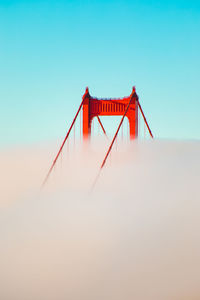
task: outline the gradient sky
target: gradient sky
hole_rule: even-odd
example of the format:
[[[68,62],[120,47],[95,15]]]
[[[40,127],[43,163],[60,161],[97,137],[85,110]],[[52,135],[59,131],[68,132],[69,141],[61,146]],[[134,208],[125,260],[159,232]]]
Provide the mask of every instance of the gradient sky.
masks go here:
[[[4,146],[53,140],[64,136],[77,109],[86,86],[89,86],[91,95],[99,97],[122,97],[130,94],[134,84],[154,134],[159,138],[186,139],[200,139],[200,0],[169,0],[163,1],[149,0],[117,0],[104,0],[82,1],[78,0],[64,1],[57,0],[39,1],[24,1],[0,0],[0,145]]]

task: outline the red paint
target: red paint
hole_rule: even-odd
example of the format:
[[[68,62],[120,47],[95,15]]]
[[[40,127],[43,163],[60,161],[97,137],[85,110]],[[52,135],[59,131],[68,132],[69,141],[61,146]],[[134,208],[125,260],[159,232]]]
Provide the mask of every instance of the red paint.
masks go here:
[[[116,132],[110,145],[107,152],[105,157],[102,163],[101,168],[101,169],[103,168],[108,157],[112,149],[112,147],[115,141],[119,131],[121,127],[125,117],[126,116],[128,111],[131,104],[131,99],[132,101],[131,97],[124,113],[119,125]]]
[[[135,90],[135,87],[133,87],[133,90],[130,96],[119,99],[99,99],[91,97],[91,96],[87,87],[85,93],[83,96],[83,135],[84,139],[88,139],[91,134],[91,127],[92,121],[94,117],[103,116],[123,116],[130,101],[129,109],[126,114],[127,119],[128,117],[130,132],[130,139],[135,139],[138,135],[138,97]]]
[[[61,153],[66,142],[73,127],[74,126],[79,113],[83,105],[84,100],[82,100],[82,101],[75,116],[69,129],[66,135],[58,152],[49,170],[49,171],[46,176],[43,182],[41,187],[43,187],[46,183],[56,163]]]
[[[108,157],[111,151],[113,145],[116,139],[118,133],[125,117],[127,117],[129,121],[130,133],[130,139],[135,139],[138,135],[138,108],[139,108],[144,119],[146,125],[152,138],[154,137],[151,131],[138,99],[135,88],[134,86],[131,95],[127,97],[120,99],[100,99],[94,98],[90,96],[88,88],[87,87],[84,95],[83,95],[81,103],[76,114],[68,131],[58,152],[48,172],[42,185],[42,188],[47,181],[60,155],[72,129],[75,125],[76,120],[83,106],[83,135],[84,139],[88,139],[91,134],[91,124],[94,117],[98,117],[97,118],[105,135],[106,134],[105,130],[100,120],[99,116],[122,116],[121,121],[110,145],[101,166],[101,170],[105,164]],[[95,181],[96,182],[98,177],[97,177]]]
[[[107,137],[107,135],[102,123],[98,115],[97,118],[97,119],[102,129],[102,130],[106,137]]]
[[[151,130],[145,116],[139,101],[138,100],[138,105],[142,115],[145,123],[146,125],[150,135],[152,139],[154,138]]]

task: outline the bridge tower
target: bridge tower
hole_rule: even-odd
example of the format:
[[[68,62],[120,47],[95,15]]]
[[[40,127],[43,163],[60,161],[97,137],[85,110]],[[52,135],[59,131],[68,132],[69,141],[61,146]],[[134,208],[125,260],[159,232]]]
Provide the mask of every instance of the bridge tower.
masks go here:
[[[98,120],[105,134],[106,134],[105,130],[100,120],[99,116],[122,116],[122,117],[115,134],[109,147],[101,166],[100,170],[103,168],[110,153],[112,149],[114,143],[116,139],[125,117],[127,117],[129,122],[130,136],[131,140],[138,138],[138,109],[141,113],[145,124],[150,134],[151,138],[154,138],[143,111],[137,94],[134,86],[132,92],[130,96],[118,99],[100,99],[92,97],[89,93],[89,89],[87,87],[82,99],[82,101],[77,111],[71,124],[57,154],[54,159],[50,168],[43,182],[42,187],[44,186],[48,179],[58,159],[62,152],[64,146],[74,126],[78,116],[83,108],[83,138],[86,140],[90,138],[91,132],[91,126],[93,118],[97,117]],[[98,175],[94,183],[95,183],[99,175]]]
[[[89,89],[87,87],[85,93],[82,98],[83,102],[83,137],[86,141],[90,137],[91,133],[91,127],[92,121],[94,117],[105,116],[123,116],[129,104],[128,112],[127,110],[126,116],[128,119],[129,123],[130,139],[132,140],[138,137],[138,97],[136,93],[135,87],[134,86],[132,92],[130,96],[119,99],[100,99],[91,97],[89,93]]]

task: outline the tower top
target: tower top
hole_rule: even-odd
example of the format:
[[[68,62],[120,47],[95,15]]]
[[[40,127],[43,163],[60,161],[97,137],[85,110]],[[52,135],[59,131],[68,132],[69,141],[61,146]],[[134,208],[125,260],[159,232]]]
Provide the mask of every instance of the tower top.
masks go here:
[[[89,88],[87,86],[85,92],[86,94],[89,93]]]
[[[136,94],[136,88],[137,87],[133,86],[132,91],[132,96],[135,92]]]

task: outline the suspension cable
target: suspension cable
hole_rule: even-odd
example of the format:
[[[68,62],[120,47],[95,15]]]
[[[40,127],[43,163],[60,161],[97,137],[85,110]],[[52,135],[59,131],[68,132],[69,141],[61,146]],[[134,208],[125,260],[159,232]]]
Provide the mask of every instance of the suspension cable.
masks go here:
[[[82,117],[81,116],[82,116],[80,112],[80,141],[81,143],[82,137]]]
[[[127,106],[123,116],[118,127],[116,132],[110,145],[104,159],[102,163],[99,171],[92,186],[92,191],[93,189],[94,188],[99,177],[100,173],[103,168],[110,153],[112,149],[112,147],[117,137],[119,131],[123,122],[130,105],[131,101],[132,101],[132,97],[131,97],[129,102]]]
[[[145,123],[148,129],[149,133],[152,138],[154,138],[150,128],[147,121],[141,106],[139,100],[138,101],[138,105],[140,109],[142,115]]]
[[[97,114],[97,119],[102,129],[102,130],[106,137],[107,137],[107,135],[102,123],[98,115]]]
[[[55,165],[62,150],[65,144],[66,140],[67,140],[72,129],[74,125],[78,115],[82,107],[84,100],[85,99],[83,99],[74,118],[70,127],[67,133],[59,150],[49,170],[42,184],[41,188],[43,188],[47,181]]]

